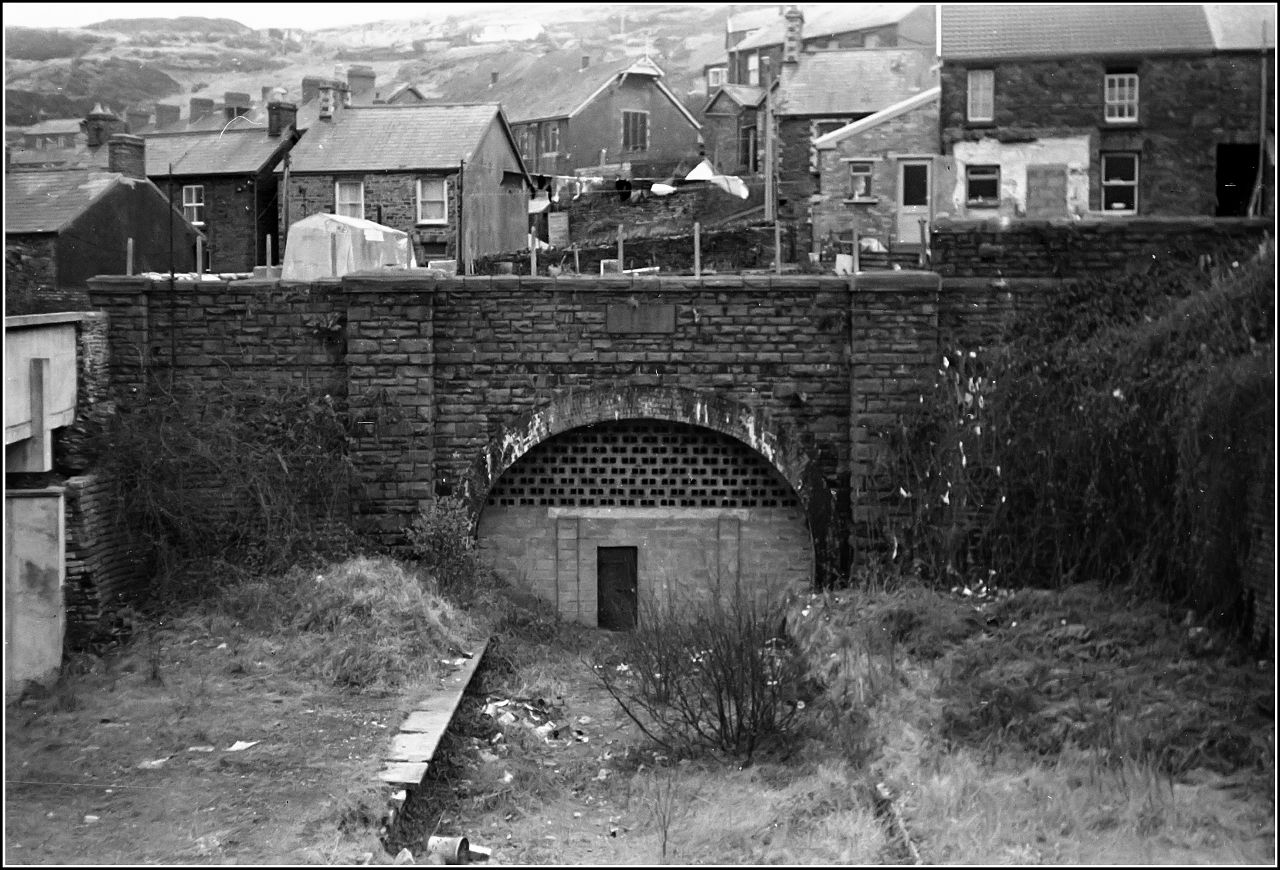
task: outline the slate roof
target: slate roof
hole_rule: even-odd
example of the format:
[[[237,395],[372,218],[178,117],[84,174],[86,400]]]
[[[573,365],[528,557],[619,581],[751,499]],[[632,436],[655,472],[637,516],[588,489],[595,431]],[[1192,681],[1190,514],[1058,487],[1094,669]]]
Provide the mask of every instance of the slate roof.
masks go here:
[[[1028,4],[988,6],[942,5],[941,10],[941,54],[946,60],[1122,54],[1208,53],[1214,51],[1215,43],[1204,8],[1197,5],[1057,5]]]
[[[48,170],[6,172],[4,181],[6,233],[37,233],[56,232],[85,211],[95,201],[118,183],[131,184],[147,184],[146,180],[129,178],[120,174],[93,169],[46,169]]]
[[[872,113],[933,87],[937,82],[930,68],[934,62],[931,52],[909,49],[887,48],[883,49],[853,49],[806,54],[792,73],[785,70],[778,97],[777,113],[786,116]]]
[[[334,121],[314,123],[290,153],[292,172],[322,172],[441,169],[456,168],[462,160],[470,159],[483,135],[500,111],[500,107],[492,104],[406,105],[357,107],[341,110]]]
[[[79,134],[84,118],[62,118],[60,119],[48,119],[20,129],[27,135],[56,135]]]
[[[800,6],[804,16],[802,36],[805,40],[814,37],[879,27],[899,22],[911,13],[920,8],[921,4],[881,3],[875,4],[853,3],[823,4],[815,6]],[[778,45],[784,42],[786,27],[785,17],[779,14],[775,19],[744,39],[731,50],[740,51],[772,45]]]
[[[724,84],[720,89],[727,96],[743,107],[755,107],[760,105],[764,98],[765,92],[763,88],[753,86],[734,84]]]
[[[167,135],[159,134],[146,137],[146,174],[151,177],[168,175],[171,162],[174,175],[192,176],[196,175],[253,174],[263,170],[280,149],[288,145],[289,137],[268,137],[262,127],[251,127],[247,129],[228,129],[221,133],[203,132]]]
[[[1257,5],[1208,5],[1204,7],[1216,47],[1221,50],[1256,50],[1264,47],[1272,49],[1276,48],[1276,8],[1273,4]]]

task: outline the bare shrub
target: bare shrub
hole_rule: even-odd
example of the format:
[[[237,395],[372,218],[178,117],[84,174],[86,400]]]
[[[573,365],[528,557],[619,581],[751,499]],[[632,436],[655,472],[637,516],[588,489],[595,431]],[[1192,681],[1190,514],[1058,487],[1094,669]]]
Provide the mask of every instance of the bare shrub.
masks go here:
[[[673,752],[690,755],[711,750],[749,761],[764,741],[788,736],[797,724],[796,689],[804,675],[803,662],[780,635],[781,600],[766,591],[756,595],[737,587],[722,599],[718,597],[689,607],[674,602],[648,601],[642,608],[640,624],[632,633],[620,634],[617,659],[595,666],[594,672],[620,707],[646,734]]]
[[[421,509],[409,527],[407,534],[414,554],[433,577],[441,590],[457,590],[474,585],[479,565],[471,514],[465,502],[455,497],[437,497]]]

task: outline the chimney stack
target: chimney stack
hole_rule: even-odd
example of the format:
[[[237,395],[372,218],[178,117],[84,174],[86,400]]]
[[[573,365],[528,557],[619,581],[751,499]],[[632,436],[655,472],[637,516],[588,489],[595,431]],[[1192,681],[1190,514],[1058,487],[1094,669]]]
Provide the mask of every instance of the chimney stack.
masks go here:
[[[301,103],[306,103],[319,97],[319,88],[326,83],[325,79],[315,76],[307,76],[302,79],[301,87],[302,91]]]
[[[784,41],[783,63],[793,65],[798,63],[802,45],[804,16],[799,7],[794,5],[788,7],[785,14],[786,25]]]
[[[584,54],[581,58],[581,63],[580,70],[586,70],[590,65],[590,56]]]
[[[490,87],[497,84],[499,79],[499,73],[496,71],[492,71],[491,74]]]
[[[297,106],[292,103],[276,101],[268,104],[267,110],[268,118],[267,136],[277,138],[283,135],[285,131],[296,126]]]
[[[145,127],[150,123],[151,113],[145,109],[132,109],[126,111],[127,132],[133,133]]]
[[[155,127],[162,128],[179,123],[180,118],[180,106],[158,103],[155,106]]]
[[[227,91],[224,95],[224,112],[227,120],[247,114],[251,111],[252,101],[249,93]]]
[[[324,82],[318,86],[319,114],[320,120],[331,120],[334,113],[334,89],[330,82]]]
[[[214,108],[214,101],[210,98],[203,98],[193,97],[190,101],[190,111],[189,122],[195,122],[207,116],[213,112]]]
[[[123,133],[116,133],[108,140],[108,171],[120,173],[131,178],[146,179],[145,141],[142,137]]]
[[[81,124],[86,134],[88,148],[97,148],[105,145],[112,134],[125,132],[126,123],[108,109],[104,109],[100,103],[95,103],[94,107]]]
[[[352,103],[356,105],[370,105],[376,97],[375,91],[376,73],[371,67],[360,65],[349,67],[347,74],[348,85],[351,93]]]

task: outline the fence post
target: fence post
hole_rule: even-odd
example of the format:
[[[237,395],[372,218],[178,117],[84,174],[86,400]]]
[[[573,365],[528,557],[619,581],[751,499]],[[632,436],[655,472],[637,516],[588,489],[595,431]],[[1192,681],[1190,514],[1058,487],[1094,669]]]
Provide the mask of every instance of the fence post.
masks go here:
[[[694,257],[693,264],[695,277],[700,277],[701,271],[700,244],[700,223],[695,221],[693,225],[693,230],[694,246],[693,253]]]

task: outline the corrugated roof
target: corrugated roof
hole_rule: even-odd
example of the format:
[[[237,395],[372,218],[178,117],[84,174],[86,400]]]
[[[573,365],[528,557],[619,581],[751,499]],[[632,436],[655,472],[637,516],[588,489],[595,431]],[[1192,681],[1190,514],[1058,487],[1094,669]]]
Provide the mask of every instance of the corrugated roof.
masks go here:
[[[1205,5],[1205,10],[1216,47],[1221,50],[1253,50],[1276,47],[1276,31],[1277,27],[1276,8],[1273,4],[1258,5],[1243,4],[1239,5]]]
[[[167,176],[171,162],[174,175],[253,174],[263,169],[280,149],[287,146],[289,141],[287,137],[268,137],[263,128],[229,129],[220,133],[211,132],[168,135],[154,135],[146,137],[147,176]]]
[[[844,4],[822,4],[815,6],[800,6],[804,16],[801,36],[805,39],[833,34],[879,27],[899,22],[911,13],[920,8],[921,4],[885,4],[848,3]],[[782,44],[785,38],[786,24],[785,18],[781,15],[741,41],[733,50],[738,51]]]
[[[323,172],[436,169],[456,168],[462,160],[470,158],[484,133],[499,112],[498,105],[416,105],[359,107],[342,110],[333,121],[315,123],[291,151],[291,167],[293,172]]]
[[[5,177],[5,233],[31,233],[56,232],[84,211],[98,198],[117,183],[148,183],[144,180],[127,178],[121,174],[92,169],[48,169],[40,170],[6,172]]]
[[[791,74],[785,71],[776,110],[780,115],[821,115],[867,113],[875,112],[934,86],[936,80],[930,69],[934,62],[931,52],[909,49],[855,49],[807,54]]]
[[[941,87],[933,87],[852,123],[819,137],[814,140],[814,146],[820,149],[835,147],[837,142],[849,136],[858,134],[905,113],[940,99]]]
[[[1018,57],[1210,52],[1216,47],[1203,6],[1194,5],[1026,5],[971,6],[945,5],[940,9],[942,56],[947,59],[989,59]]]

